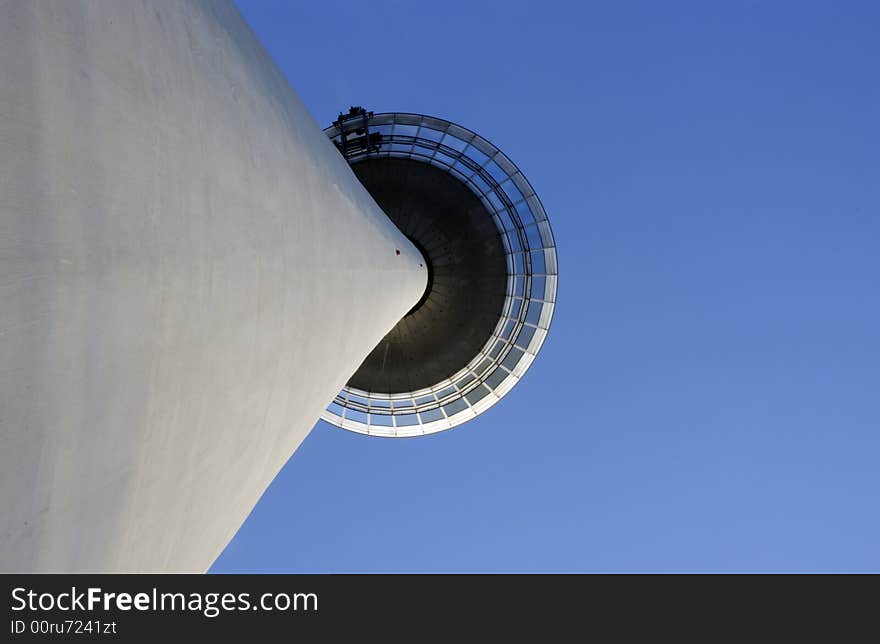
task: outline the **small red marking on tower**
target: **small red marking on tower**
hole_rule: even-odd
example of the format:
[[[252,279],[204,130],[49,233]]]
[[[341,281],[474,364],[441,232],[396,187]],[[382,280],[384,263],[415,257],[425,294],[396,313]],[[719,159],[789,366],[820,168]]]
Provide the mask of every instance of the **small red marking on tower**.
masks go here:
[[[400,250],[398,249],[396,249],[396,255],[400,256],[398,255],[400,255]]]

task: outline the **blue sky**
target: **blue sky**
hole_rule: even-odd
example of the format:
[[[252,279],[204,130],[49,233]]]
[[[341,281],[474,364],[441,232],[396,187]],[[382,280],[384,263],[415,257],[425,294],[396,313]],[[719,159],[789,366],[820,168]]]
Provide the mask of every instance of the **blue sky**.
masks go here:
[[[549,338],[523,382],[485,415],[454,430],[415,440],[367,438],[319,423],[270,488],[212,570],[216,572],[488,571],[880,571],[880,167],[880,4],[869,2],[342,2],[326,3],[238,0],[237,5],[319,123],[327,124],[352,103],[375,110],[429,113],[477,130],[507,153],[535,185],[554,226],[560,262],[559,304]]]

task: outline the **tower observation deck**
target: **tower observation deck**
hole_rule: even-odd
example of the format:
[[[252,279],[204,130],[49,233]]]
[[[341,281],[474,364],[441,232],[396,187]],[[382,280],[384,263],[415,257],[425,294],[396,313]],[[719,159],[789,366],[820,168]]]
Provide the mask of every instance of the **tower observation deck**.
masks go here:
[[[373,113],[354,106],[324,131],[350,163],[352,170],[387,215],[422,254],[428,271],[428,284],[420,300],[377,345],[324,412],[321,418],[342,428],[371,435],[401,437],[423,435],[455,427],[479,415],[500,400],[523,376],[544,343],[553,315],[557,289],[557,255],[549,220],[534,189],[516,165],[500,150],[480,135],[443,119],[411,113]]]

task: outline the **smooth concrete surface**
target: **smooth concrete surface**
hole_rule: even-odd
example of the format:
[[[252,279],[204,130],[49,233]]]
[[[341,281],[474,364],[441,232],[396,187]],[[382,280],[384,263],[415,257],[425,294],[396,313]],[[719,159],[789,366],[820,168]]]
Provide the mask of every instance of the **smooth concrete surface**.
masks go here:
[[[219,554],[329,402],[375,346],[421,296],[427,280],[420,255],[377,206],[318,127],[230,2],[223,0],[0,0],[0,571],[204,571]]]

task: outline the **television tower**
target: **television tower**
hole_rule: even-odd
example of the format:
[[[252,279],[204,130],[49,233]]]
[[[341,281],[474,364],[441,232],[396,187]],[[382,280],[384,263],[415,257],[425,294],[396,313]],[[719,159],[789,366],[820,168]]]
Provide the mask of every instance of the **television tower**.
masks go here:
[[[552,232],[536,194],[514,164],[484,138],[445,120],[410,114],[376,114],[355,108],[322,132],[230,1],[224,0],[37,0],[0,3],[0,518],[0,572],[205,571],[226,546],[270,483],[320,417],[347,429],[381,436],[414,436],[453,427],[490,408],[522,377],[546,337],[555,302],[557,268]]]

